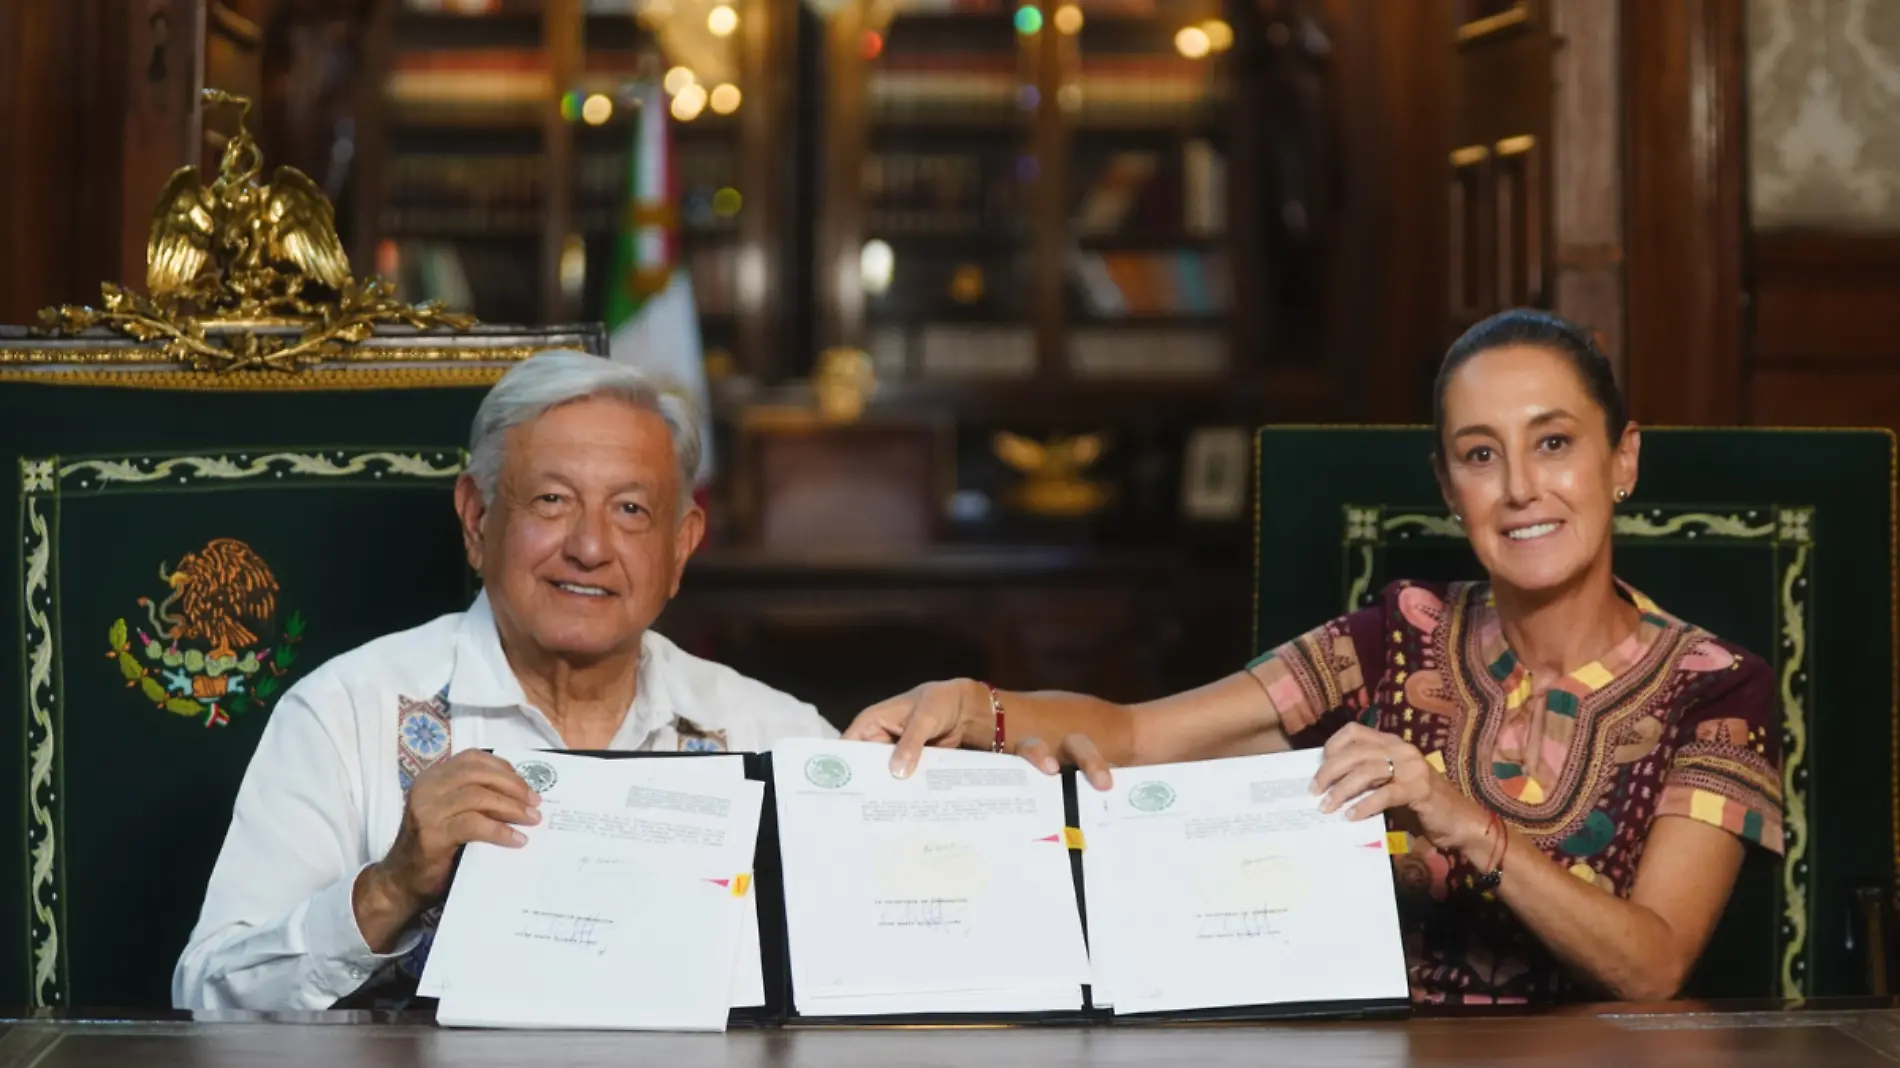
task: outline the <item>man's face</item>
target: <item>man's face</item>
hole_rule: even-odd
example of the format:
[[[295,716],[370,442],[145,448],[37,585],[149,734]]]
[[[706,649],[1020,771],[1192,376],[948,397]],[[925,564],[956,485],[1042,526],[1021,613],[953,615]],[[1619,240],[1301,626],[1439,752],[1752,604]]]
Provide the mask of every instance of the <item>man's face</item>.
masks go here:
[[[457,502],[471,565],[481,573],[504,644],[512,654],[547,655],[582,663],[637,653],[641,637],[676,591],[683,568],[703,535],[704,515],[696,506],[682,511],[677,461],[666,426],[659,415],[617,399],[593,398],[561,406],[509,432],[494,502],[485,508],[472,479],[466,477],[457,485]]]

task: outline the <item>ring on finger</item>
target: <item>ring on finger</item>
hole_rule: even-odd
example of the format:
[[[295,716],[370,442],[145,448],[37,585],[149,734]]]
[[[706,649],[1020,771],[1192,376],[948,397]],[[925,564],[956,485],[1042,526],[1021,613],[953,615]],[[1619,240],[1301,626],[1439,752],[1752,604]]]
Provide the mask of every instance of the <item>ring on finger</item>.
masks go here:
[[[1392,758],[1388,757],[1385,760],[1388,767],[1388,774],[1385,782],[1392,782],[1396,777],[1396,767]]]

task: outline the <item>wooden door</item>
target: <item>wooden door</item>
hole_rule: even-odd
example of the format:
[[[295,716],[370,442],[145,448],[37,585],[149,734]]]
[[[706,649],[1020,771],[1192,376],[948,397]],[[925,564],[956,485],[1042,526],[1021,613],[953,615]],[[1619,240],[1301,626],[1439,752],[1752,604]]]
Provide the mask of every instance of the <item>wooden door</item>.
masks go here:
[[[1455,0],[1452,32],[1451,125],[1453,144],[1448,157],[1450,324],[1454,333],[1505,307],[1551,305],[1551,211],[1552,39],[1547,18],[1547,0]]]

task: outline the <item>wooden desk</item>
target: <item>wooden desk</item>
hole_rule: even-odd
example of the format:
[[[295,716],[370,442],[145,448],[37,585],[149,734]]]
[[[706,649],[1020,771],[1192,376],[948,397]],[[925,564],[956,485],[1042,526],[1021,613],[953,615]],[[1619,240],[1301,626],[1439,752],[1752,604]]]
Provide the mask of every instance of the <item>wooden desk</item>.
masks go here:
[[[739,1068],[852,1068],[859,1065],[1035,1066],[1192,1064],[1198,1068],[1276,1064],[1305,1068],[1415,1066],[1544,1068],[1548,1066],[1678,1066],[1855,1068],[1900,1063],[1900,1002],[1849,1008],[1812,1002],[1796,1010],[1699,1006],[1600,1006],[1551,1014],[1427,1017],[1391,1022],[1340,1021],[1263,1026],[1099,1027],[1087,1028],[758,1030],[716,1035],[449,1031],[422,1020],[362,1013],[119,1020],[75,1017],[0,1023],[0,1068],[143,1068],[147,1066],[403,1066],[638,1065]]]

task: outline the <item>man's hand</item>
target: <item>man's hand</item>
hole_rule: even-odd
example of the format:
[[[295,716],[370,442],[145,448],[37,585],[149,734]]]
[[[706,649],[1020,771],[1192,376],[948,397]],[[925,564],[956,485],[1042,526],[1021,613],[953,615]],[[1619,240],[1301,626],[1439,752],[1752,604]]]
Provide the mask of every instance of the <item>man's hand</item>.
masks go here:
[[[975,729],[993,733],[994,725],[987,688],[972,679],[925,683],[903,694],[864,709],[843,733],[844,739],[896,744],[890,765],[892,774],[903,779],[913,772],[925,745],[957,749]]]
[[[540,823],[539,798],[505,761],[482,751],[468,750],[425,770],[411,785],[400,830],[387,855],[360,875],[354,888],[353,904],[358,926],[373,951],[387,952],[402,931],[426,906],[445,894],[457,851],[469,842],[487,842],[511,848],[525,844],[526,838],[513,827]]]

